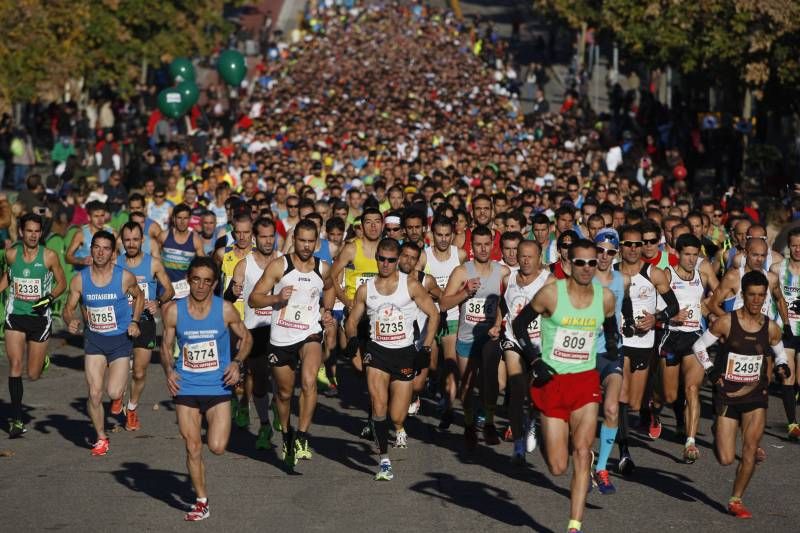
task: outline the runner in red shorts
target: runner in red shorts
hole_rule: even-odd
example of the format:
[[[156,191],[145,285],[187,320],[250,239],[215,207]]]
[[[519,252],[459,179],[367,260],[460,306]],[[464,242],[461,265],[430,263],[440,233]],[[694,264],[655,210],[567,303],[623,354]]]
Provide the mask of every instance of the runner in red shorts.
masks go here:
[[[599,375],[596,370],[597,339],[601,331],[605,332],[606,345],[605,349],[615,357],[618,349],[618,328],[615,315],[615,300],[612,292],[594,280],[597,264],[595,243],[581,238],[571,245],[568,257],[571,264],[570,278],[544,286],[513,322],[514,333],[530,360],[532,377],[531,398],[541,412],[541,424],[545,441],[545,454],[550,472],[554,475],[562,475],[567,471],[570,445],[569,440],[572,433],[573,476],[571,484],[571,506],[568,533],[579,533],[590,479],[591,451],[595,435],[599,405],[601,397]],[[541,314],[541,352],[539,353],[527,339],[527,326]]]

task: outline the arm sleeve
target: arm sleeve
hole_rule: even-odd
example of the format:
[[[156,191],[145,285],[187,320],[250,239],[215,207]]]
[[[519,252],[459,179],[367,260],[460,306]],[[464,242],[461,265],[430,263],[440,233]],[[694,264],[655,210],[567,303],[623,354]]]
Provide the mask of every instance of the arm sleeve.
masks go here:
[[[780,341],[776,344],[771,346],[772,349],[775,355],[775,359],[774,363],[776,367],[777,366],[783,364],[788,364],[788,359],[783,342]]]
[[[605,340],[605,348],[610,360],[618,359],[619,353],[619,329],[616,318],[616,314],[609,317],[606,317],[603,323],[603,329]]]
[[[668,292],[661,295],[666,304],[666,308],[662,311],[656,314],[656,319],[660,322],[666,323],[680,311],[678,300],[671,288]]]
[[[526,305],[512,322],[512,330],[518,342],[522,345],[529,337],[527,333],[528,326],[540,315],[529,305]]]
[[[698,360],[706,370],[714,366],[708,354],[707,348],[716,343],[718,339],[710,330],[706,330],[703,334],[693,345],[693,350]]]
[[[632,301],[627,293],[623,296],[622,309],[623,324],[628,323],[634,323],[633,308]]]

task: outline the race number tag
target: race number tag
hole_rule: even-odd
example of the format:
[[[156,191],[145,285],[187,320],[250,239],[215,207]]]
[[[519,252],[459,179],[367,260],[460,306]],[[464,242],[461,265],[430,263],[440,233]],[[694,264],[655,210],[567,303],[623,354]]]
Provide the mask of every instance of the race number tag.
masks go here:
[[[401,341],[405,339],[407,334],[405,327],[404,317],[397,307],[389,305],[378,311],[375,323],[375,342]]]
[[[183,370],[196,373],[210,372],[219,369],[219,353],[217,347],[216,340],[212,340],[185,344],[183,350]]]
[[[143,294],[145,300],[150,300],[149,293],[148,282],[137,282],[138,287]],[[133,298],[129,293],[127,297],[128,298],[128,302],[131,306],[133,303]]]
[[[171,283],[175,292],[173,299],[178,299],[185,298],[189,293],[189,284],[187,279],[182,279]]]
[[[478,324],[486,322],[487,319],[494,319],[496,303],[493,301],[489,301],[485,298],[471,298],[465,303],[466,309],[465,318],[466,322],[473,324]]]
[[[556,361],[569,364],[579,364],[588,361],[593,347],[596,341],[596,332],[592,331],[576,330],[564,328],[558,328],[554,340],[552,358]]]
[[[356,289],[357,288],[366,283],[372,278],[376,276],[376,274],[368,273],[362,273],[362,275],[357,277],[356,285]]]
[[[41,279],[33,278],[14,278],[14,297],[19,300],[24,301],[34,301],[42,297],[41,283],[42,283]]]
[[[694,304],[687,309],[688,313],[687,317],[684,321],[682,325],[687,328],[700,329],[701,307],[699,303]]]
[[[271,317],[272,315],[272,307],[266,307],[264,308],[260,308],[254,309],[254,313],[256,316],[263,317]]]
[[[90,331],[95,332],[105,332],[115,330],[117,327],[117,322],[113,306],[104,306],[100,307],[87,307],[88,322]]]
[[[528,331],[529,337],[537,346],[540,341],[541,332],[540,327],[540,317],[538,316],[528,325]]]
[[[313,322],[316,302],[309,303],[310,298],[303,298],[304,292],[295,288],[286,306],[280,312],[278,320],[278,325],[286,328],[302,330],[308,330]]]
[[[725,380],[740,383],[751,383],[760,380],[763,357],[762,355],[746,355],[730,352],[728,355],[726,370],[724,377]]]

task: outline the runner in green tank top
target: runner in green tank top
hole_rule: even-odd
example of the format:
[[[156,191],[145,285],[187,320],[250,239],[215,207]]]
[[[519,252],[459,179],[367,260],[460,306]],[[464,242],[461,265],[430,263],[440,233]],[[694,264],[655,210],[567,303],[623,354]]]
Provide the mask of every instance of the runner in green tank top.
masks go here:
[[[568,467],[571,434],[572,438],[573,475],[571,483],[571,505],[568,532],[580,532],[587,491],[589,487],[593,445],[601,396],[599,375],[596,369],[597,339],[601,332],[605,334],[605,350],[616,359],[618,351],[618,328],[615,313],[615,298],[612,292],[593,280],[598,266],[595,243],[581,238],[570,246],[568,257],[571,264],[570,277],[545,286],[536,294],[530,304],[522,310],[512,324],[514,333],[530,363],[532,382],[531,399],[541,412],[541,425],[545,442],[544,451],[549,470],[554,475],[563,475]],[[541,353],[534,346],[526,333],[529,324],[541,314]]]
[[[12,407],[12,418],[9,431],[10,438],[18,437],[26,432],[22,419],[22,403],[23,391],[22,374],[24,354],[27,347],[28,359],[28,377],[32,380],[37,380],[48,364],[46,351],[51,329],[50,307],[56,299],[66,289],[66,280],[57,254],[40,243],[42,235],[42,220],[39,215],[27,214],[20,219],[20,243],[7,251],[8,273],[0,279],[0,292],[9,289],[6,310],[6,349],[9,361],[9,374],[8,383]]]

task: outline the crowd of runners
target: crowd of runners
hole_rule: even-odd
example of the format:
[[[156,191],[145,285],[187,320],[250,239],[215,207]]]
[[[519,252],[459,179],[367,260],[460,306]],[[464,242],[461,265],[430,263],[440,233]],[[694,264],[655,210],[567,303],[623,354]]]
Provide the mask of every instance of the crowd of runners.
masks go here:
[[[203,457],[203,418],[207,423],[205,441],[212,454],[223,454],[233,426],[245,430],[257,419],[257,449],[269,449],[274,440],[287,471],[314,457],[313,418],[319,392],[336,397],[341,372],[353,372],[368,395],[361,437],[375,440],[377,459],[375,480],[393,480],[392,449],[421,446],[405,428],[405,419],[435,405],[439,431],[463,431],[464,450],[513,441],[511,461],[522,466],[539,445],[551,474],[564,475],[573,461],[568,532],[580,531],[587,491],[614,494],[610,463],[624,476],[637,475],[628,435],[638,429],[658,440],[663,407],[673,409],[686,464],[705,461],[696,444],[703,383],[713,388],[715,458],[726,466],[739,460],[727,510],[738,519],[752,516],[742,500],[757,463],[766,458],[760,446],[771,384],[780,390],[790,440],[800,437],[796,416],[796,357],[800,324],[800,230],[790,224],[775,240],[753,209],[733,192],[722,196],[686,190],[679,153],[653,140],[642,119],[642,136],[617,144],[611,123],[597,122],[580,102],[569,99],[560,110],[522,117],[516,71],[503,42],[488,30],[459,23],[449,13],[393,6],[318,12],[305,39],[282,47],[233,105],[240,114],[234,124],[211,128],[202,149],[178,134],[169,144],[154,144],[142,191],[131,193],[113,210],[102,194],[85,204],[86,223],[73,233],[62,256],[42,244],[54,223],[35,211],[22,213],[0,285],[7,293],[5,335],[12,414],[10,437],[23,436],[23,362],[27,353],[27,376],[35,381],[46,367],[54,307],[61,301],[67,331],[84,336],[88,413],[96,433],[92,457],[110,452],[103,398],[132,432],[148,422],[138,409],[154,349],[158,351],[186,449],[187,465],[197,499],[185,520],[203,520],[210,515]],[[507,413],[508,427],[498,428],[497,406]],[[300,392],[294,417],[292,407],[296,386]]]

